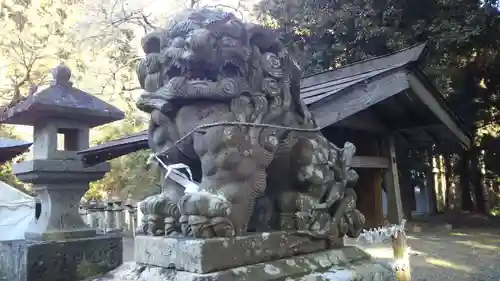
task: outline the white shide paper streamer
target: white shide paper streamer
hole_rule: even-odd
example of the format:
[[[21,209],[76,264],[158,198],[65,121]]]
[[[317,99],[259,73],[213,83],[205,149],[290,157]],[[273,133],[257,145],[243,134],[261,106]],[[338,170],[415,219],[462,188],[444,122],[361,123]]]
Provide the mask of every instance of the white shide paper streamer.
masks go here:
[[[192,193],[199,192],[199,185],[193,181],[192,173],[189,167],[182,163],[178,163],[167,165],[155,154],[151,154],[147,161],[148,166],[154,161],[158,163],[166,170],[165,175],[165,179],[169,177],[170,178],[185,188],[185,193]],[[181,169],[185,169],[189,176],[189,178],[184,174],[179,171]]]

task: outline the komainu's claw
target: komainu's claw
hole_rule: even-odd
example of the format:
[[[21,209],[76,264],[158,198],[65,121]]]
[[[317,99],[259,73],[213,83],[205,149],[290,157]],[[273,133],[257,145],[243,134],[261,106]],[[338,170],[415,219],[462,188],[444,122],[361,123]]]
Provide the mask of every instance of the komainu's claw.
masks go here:
[[[176,220],[172,217],[166,217],[164,221],[165,226],[164,231],[165,236],[176,236],[180,233],[180,229],[179,225]]]
[[[231,237],[236,235],[235,228],[231,222],[228,218],[218,217],[212,219],[212,223],[216,236],[221,237]]]
[[[178,203],[179,210],[182,215],[179,220],[182,234],[186,236],[198,238],[224,237],[233,236],[235,235],[235,229],[228,217],[230,213],[229,202],[223,197],[204,192],[192,193],[187,194],[180,199]]]
[[[351,211],[346,213],[345,217],[348,218],[348,227],[347,236],[351,238],[356,238],[360,235],[364,225],[366,221],[365,217],[359,210],[355,209]]]
[[[182,231],[183,235],[191,237],[202,238],[207,238],[214,237],[215,235],[211,226],[210,218],[203,216],[195,216],[192,215],[188,216],[182,216],[180,219]]]

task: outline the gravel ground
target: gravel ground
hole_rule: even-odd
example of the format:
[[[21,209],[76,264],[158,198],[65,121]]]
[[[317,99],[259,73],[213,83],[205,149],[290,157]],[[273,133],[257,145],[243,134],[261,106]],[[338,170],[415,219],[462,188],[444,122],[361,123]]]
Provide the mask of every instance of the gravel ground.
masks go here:
[[[496,229],[488,229],[455,229],[447,233],[436,231],[426,231],[422,233],[414,233],[408,234],[408,243],[410,247],[410,260],[412,281],[438,281],[442,280],[471,281],[500,281],[500,228]],[[387,245],[365,246],[360,246],[372,255],[376,259],[382,261],[389,262],[392,257],[392,248],[388,243]]]
[[[488,228],[486,229],[454,229],[450,232],[427,230],[421,233],[408,233],[408,240],[411,250],[411,255],[412,281],[439,281],[443,280],[464,281],[500,281],[500,228]],[[358,245],[371,254],[375,259],[386,262],[390,261],[392,257],[392,250],[389,244],[385,245],[368,246]],[[124,242],[124,261],[133,261],[133,239],[127,238]]]

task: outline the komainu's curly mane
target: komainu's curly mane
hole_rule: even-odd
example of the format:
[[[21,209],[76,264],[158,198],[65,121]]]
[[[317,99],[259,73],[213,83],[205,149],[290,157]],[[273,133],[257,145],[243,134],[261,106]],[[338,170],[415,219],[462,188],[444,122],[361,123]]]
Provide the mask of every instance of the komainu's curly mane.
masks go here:
[[[149,145],[156,155],[170,162],[179,162],[200,167],[199,192],[185,194],[182,187],[166,179],[162,183],[164,192],[147,200],[143,209],[147,212],[142,230],[151,235],[170,235],[179,234],[203,238],[240,235],[252,230],[288,230],[327,240],[348,235],[352,237],[358,236],[365,219],[356,208],[356,195],[352,187],[358,176],[349,166],[356,148],[348,142],[342,150],[330,143],[319,131],[312,116],[300,98],[300,70],[274,32],[263,27],[245,23],[229,13],[206,9],[198,9],[179,14],[164,28],[146,36],[142,42],[146,56],[140,61],[137,71],[140,83],[145,92],[137,103],[138,108],[150,114]],[[266,217],[254,213],[266,206]],[[264,221],[250,218],[267,217]]]
[[[137,69],[140,85],[147,91],[138,102],[139,109],[150,112],[155,109],[167,112],[172,109],[171,102],[195,103],[201,100],[209,100],[227,102],[242,95],[263,95],[268,101],[268,106],[274,110],[273,115],[276,115],[278,110],[285,111],[294,111],[309,122],[311,117],[300,98],[300,71],[297,65],[290,57],[276,33],[269,29],[256,25],[244,23],[232,14],[208,9],[201,9],[179,14],[166,27],[148,35],[143,40],[143,46],[146,56],[140,62]]]

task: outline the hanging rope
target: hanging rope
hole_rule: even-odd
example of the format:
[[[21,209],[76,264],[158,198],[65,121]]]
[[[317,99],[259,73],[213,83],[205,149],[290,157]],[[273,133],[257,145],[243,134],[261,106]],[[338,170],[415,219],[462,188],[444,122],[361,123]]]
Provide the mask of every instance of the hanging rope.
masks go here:
[[[310,129],[306,128],[297,128],[286,126],[268,124],[264,124],[247,122],[238,122],[234,121],[234,122],[225,121],[223,122],[218,122],[207,124],[203,124],[196,127],[192,130],[186,134],[174,143],[174,145],[170,147],[158,154],[155,154],[156,157],[161,156],[167,153],[171,148],[175,147],[185,140],[190,136],[201,129],[205,129],[220,126],[245,126],[252,127],[271,128],[283,130],[287,131],[308,132],[318,132],[322,129],[318,128],[314,128]]]

